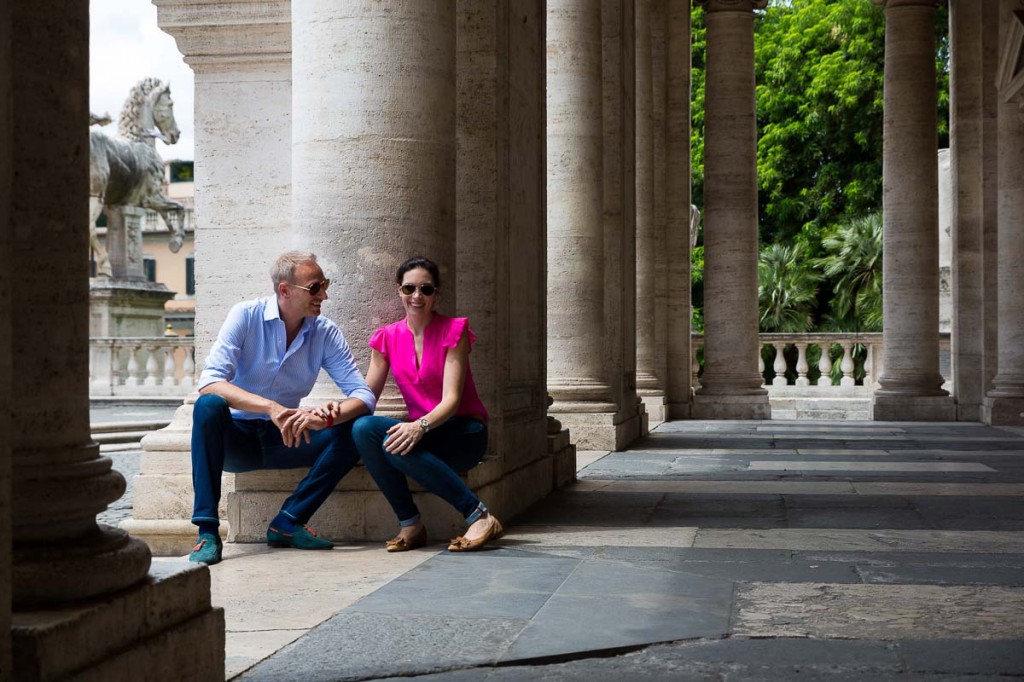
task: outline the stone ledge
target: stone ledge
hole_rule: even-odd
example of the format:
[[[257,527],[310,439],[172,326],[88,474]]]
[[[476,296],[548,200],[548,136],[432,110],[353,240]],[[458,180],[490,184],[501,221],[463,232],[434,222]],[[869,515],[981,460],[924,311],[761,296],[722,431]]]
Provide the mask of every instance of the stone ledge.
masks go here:
[[[876,392],[873,405],[873,418],[877,421],[956,421],[957,411],[955,402],[951,396],[947,395],[936,396],[888,395],[881,395]]]
[[[188,658],[202,661],[206,670],[191,680],[209,677],[209,664],[220,664],[212,670],[222,677],[224,650],[223,610],[211,608],[209,571],[205,566],[165,560],[152,562],[148,579],[141,584],[110,596],[50,610],[24,611],[12,613],[12,636],[16,679],[28,681],[62,679],[73,674],[75,679],[128,679],[139,674],[145,661],[145,679],[183,679],[181,671],[169,666],[162,675],[159,669],[150,670],[151,654],[156,651],[189,651]],[[140,663],[128,677],[105,677],[97,671],[120,659],[128,660],[132,657]],[[159,637],[180,638],[181,646],[170,649],[152,642]],[[198,619],[203,639],[190,635],[195,628],[185,624]]]

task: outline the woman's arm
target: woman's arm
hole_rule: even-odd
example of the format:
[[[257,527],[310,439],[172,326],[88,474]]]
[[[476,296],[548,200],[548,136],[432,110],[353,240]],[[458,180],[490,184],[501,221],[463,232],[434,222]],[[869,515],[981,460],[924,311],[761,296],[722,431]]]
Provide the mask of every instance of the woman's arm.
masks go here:
[[[389,373],[390,365],[388,360],[382,353],[372,348],[370,364],[366,378],[366,382],[376,398],[379,399],[381,395]]]

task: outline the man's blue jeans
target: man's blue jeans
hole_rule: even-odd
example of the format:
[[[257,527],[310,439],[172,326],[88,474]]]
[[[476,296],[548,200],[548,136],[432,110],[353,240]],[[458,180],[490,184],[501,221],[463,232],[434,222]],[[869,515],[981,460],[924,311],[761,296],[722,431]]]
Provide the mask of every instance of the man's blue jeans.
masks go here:
[[[480,421],[466,417],[453,417],[437,428],[430,430],[409,454],[403,456],[386,452],[383,443],[388,429],[400,421],[389,417],[363,416],[356,420],[352,430],[352,436],[365,465],[397,515],[401,525],[409,526],[419,521],[420,515],[408,486],[407,476],[448,502],[465,517],[467,523],[473,522],[488,510],[456,472],[465,472],[478,464],[485,454],[487,445],[487,426]]]
[[[219,396],[208,394],[199,397],[194,406],[192,437],[192,472],[195,495],[192,523],[219,523],[218,506],[221,494],[221,476],[223,471],[235,473],[264,469],[311,468],[308,473],[282,507],[281,512],[299,524],[305,524],[328,497],[337,484],[358,460],[359,456],[352,439],[352,421],[318,431],[310,431],[311,441],[292,448],[285,446],[278,428],[269,420],[233,420],[226,400]]]

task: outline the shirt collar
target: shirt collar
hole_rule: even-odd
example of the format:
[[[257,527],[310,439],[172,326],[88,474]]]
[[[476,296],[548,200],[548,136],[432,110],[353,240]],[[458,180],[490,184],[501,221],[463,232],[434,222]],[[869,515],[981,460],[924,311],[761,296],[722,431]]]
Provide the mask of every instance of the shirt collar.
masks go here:
[[[266,303],[264,307],[264,312],[263,317],[264,321],[269,321],[277,319],[280,319],[280,315],[279,308],[277,303],[276,296],[266,297]]]

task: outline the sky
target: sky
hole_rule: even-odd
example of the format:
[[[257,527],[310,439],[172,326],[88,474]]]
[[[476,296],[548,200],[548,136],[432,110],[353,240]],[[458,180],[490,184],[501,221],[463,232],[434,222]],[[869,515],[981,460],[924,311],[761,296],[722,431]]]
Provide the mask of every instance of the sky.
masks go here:
[[[193,75],[191,69],[185,64],[173,38],[157,27],[157,8],[148,0],[90,0],[90,111],[98,115],[108,113],[115,121],[102,129],[109,135],[115,135],[120,111],[131,87],[139,80],[151,76],[170,83],[176,119],[181,135],[176,145],[168,146],[157,140],[157,150],[164,160],[192,160],[194,156],[194,128],[193,121],[194,99]]]

